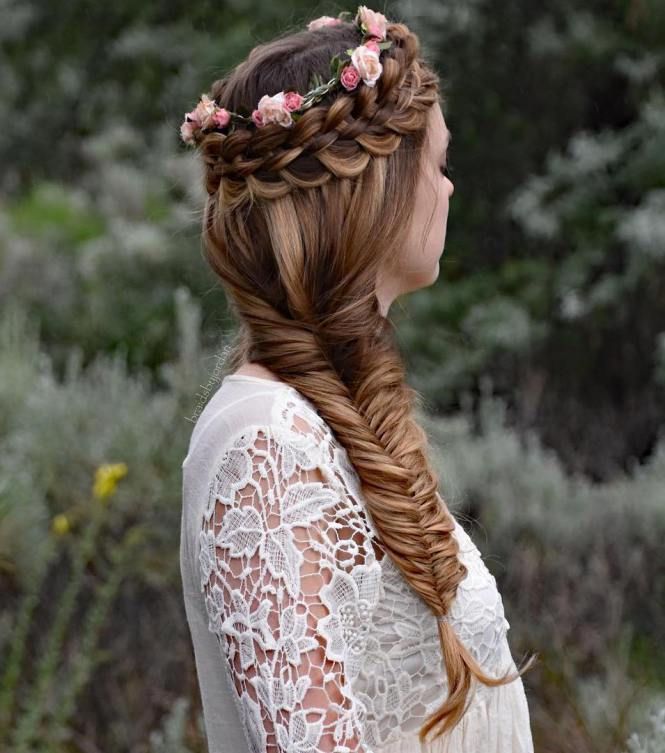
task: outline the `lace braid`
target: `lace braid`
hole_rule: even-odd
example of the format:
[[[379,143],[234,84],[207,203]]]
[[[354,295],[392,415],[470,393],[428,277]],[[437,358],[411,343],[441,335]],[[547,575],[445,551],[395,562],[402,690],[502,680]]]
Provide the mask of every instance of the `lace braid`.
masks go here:
[[[437,75],[420,60],[418,38],[402,23],[389,24],[388,37],[395,42],[385,56],[383,73],[375,88],[362,87],[354,93],[338,92],[306,112],[291,128],[238,129],[230,134],[208,133],[199,147],[206,167],[205,184],[208,192],[204,220],[205,255],[223,282],[240,327],[229,361],[231,370],[246,361],[262,364],[310,400],[347,451],[361,481],[364,499],[380,538],[380,545],[436,616],[445,616],[467,571],[459,559],[453,519],[438,489],[438,479],[428,458],[428,438],[414,417],[419,395],[409,387],[390,323],[380,315],[375,289],[377,271],[395,259],[403,245],[420,166],[411,154],[422,150],[427,113],[439,96]],[[317,71],[334,54],[353,44],[355,31],[346,23],[313,36],[308,32],[296,33],[256,48],[230,76],[214,84],[212,92],[216,102],[231,109],[257,100],[258,91],[285,88],[297,73],[282,70],[282,58],[297,59],[301,70]],[[473,678],[490,686],[510,682],[532,666],[534,656],[517,672],[493,679],[482,670],[445,619],[437,624],[449,693],[445,702],[425,723],[420,732],[421,740],[435,727],[438,735],[453,727],[464,714]]]
[[[239,129],[230,134],[212,133],[205,139],[201,151],[206,167],[206,191],[215,195],[223,178],[222,201],[240,201],[248,194],[255,198],[275,199],[285,195],[295,188],[312,188],[322,185],[332,178],[355,178],[363,173],[372,157],[386,157],[398,148],[402,135],[422,128],[420,113],[425,112],[435,100],[435,95],[417,80],[422,74],[418,64],[413,68],[419,48],[416,38],[401,24],[391,25],[391,37],[396,43],[393,55],[385,57],[383,73],[375,88],[363,87],[357,92],[338,95],[327,108],[312,108],[290,129],[262,129],[255,132]],[[222,101],[228,80],[222,79],[213,85],[211,93],[215,101]],[[311,169],[311,160],[303,162],[301,170],[294,164],[304,152],[326,169],[314,173]],[[413,89],[420,86],[425,94],[419,99],[414,96]],[[406,78],[415,78],[414,83],[405,82]]]

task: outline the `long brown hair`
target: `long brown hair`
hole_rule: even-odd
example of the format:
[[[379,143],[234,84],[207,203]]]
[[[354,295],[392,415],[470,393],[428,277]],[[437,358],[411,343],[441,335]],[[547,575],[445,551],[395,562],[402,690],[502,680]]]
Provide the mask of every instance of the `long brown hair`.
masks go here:
[[[423,398],[408,383],[391,322],[380,313],[376,292],[377,272],[393,266],[404,248],[426,141],[428,111],[441,97],[438,75],[421,59],[419,39],[402,23],[389,23],[387,36],[394,44],[382,54],[383,71],[374,88],[362,85],[352,92],[332,91],[289,129],[275,124],[205,134],[199,145],[205,168],[206,201],[202,236],[207,260],[221,280],[239,327],[228,361],[233,371],[245,360],[263,365],[310,400],[344,447],[359,476],[366,504],[386,552],[435,615],[446,615],[467,570],[459,559],[453,519],[438,490],[438,478],[428,458],[428,436],[413,417]],[[254,48],[246,59],[211,87],[210,96],[221,108],[251,113],[262,95],[291,90],[307,93],[313,73],[328,81],[331,57],[361,43],[359,31],[352,22],[289,33]],[[452,728],[464,714],[473,677],[492,687],[512,681],[532,665],[535,655],[517,672],[496,679],[485,674],[446,620],[437,622],[448,689],[447,699],[420,729],[421,741],[436,726],[435,736]]]

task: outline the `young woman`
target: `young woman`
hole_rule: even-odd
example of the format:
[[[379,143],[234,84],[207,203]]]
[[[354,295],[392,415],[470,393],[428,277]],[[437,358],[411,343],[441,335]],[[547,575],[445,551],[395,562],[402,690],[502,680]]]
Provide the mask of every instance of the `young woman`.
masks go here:
[[[501,596],[478,550],[440,497],[425,434],[413,415],[420,396],[409,386],[387,314],[393,298],[436,281],[453,187],[447,172],[448,129],[442,113],[438,77],[422,58],[416,34],[361,5],[356,13],[316,19],[307,28],[260,45],[187,114],[180,133],[201,154],[207,197],[202,230],[207,259],[221,280],[239,324],[227,375],[198,418],[184,463],[181,572],[211,753],[348,753],[525,753],[533,749],[524,684],[510,652]]]

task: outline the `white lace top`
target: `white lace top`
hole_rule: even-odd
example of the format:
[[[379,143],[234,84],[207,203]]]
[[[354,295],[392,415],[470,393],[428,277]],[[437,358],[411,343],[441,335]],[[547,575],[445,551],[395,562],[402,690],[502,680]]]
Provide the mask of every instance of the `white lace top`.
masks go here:
[[[446,699],[446,687],[435,617],[384,552],[363,502],[358,477],[345,452],[311,402],[287,384],[253,376],[229,375],[208,402],[195,425],[183,467],[183,498],[180,561],[186,611],[192,638],[210,753],[422,753],[531,753],[533,749],[527,703],[521,678],[494,689],[473,681],[471,703],[461,722],[447,735],[421,747],[417,733],[427,716]],[[508,624],[494,579],[465,530],[456,522],[455,532],[468,573],[460,585],[449,616],[460,638],[487,671],[498,675],[515,666],[507,641]]]

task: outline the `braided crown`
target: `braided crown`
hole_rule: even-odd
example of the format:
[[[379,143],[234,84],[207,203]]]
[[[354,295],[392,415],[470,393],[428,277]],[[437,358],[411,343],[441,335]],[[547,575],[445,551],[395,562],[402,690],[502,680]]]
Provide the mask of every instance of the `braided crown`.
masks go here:
[[[344,54],[348,59],[336,54],[330,62],[332,77],[325,83],[317,73],[312,77],[309,91],[303,95],[294,91],[282,91],[272,95],[264,95],[251,115],[234,112],[220,106],[207,94],[202,94],[197,106],[190,112],[186,113],[180,128],[181,140],[188,145],[196,145],[205,134],[213,131],[231,133],[238,125],[260,128],[270,123],[276,123],[287,128],[293,126],[305,111],[322,99],[327,93],[341,86],[349,92],[357,89],[361,81],[365,86],[374,87],[382,72],[380,53],[391,46],[392,42],[386,40],[387,18],[382,14],[371,10],[364,6],[359,6],[354,21],[362,35],[361,44],[355,48],[346,50]],[[337,17],[323,16],[310,22],[307,28],[311,31],[327,26],[341,24],[351,13],[343,10]]]

